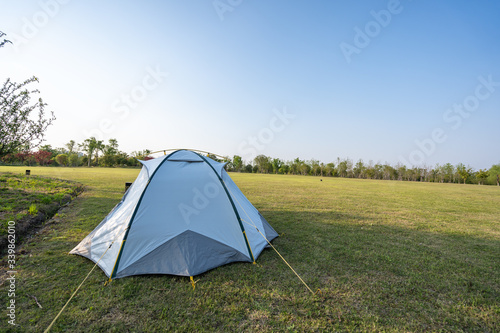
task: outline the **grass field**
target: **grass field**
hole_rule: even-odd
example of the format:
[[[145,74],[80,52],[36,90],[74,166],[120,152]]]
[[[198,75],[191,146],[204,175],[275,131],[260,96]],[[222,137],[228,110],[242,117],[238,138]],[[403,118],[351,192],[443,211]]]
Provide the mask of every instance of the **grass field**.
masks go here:
[[[25,176],[24,174],[0,173],[0,220],[4,222],[0,230],[0,239],[7,237],[7,221],[16,220],[18,228],[20,223],[24,223],[23,228],[27,230],[30,223],[46,220],[46,217],[51,217],[61,206],[79,193],[80,187],[77,183],[39,176]],[[16,236],[21,236],[17,227],[17,230]],[[0,242],[3,246],[8,243]]]
[[[94,332],[157,331],[296,331],[437,332],[500,332],[500,187],[487,186],[345,179],[252,174],[230,174],[235,182],[281,236],[272,242],[312,289],[322,291],[312,296],[272,249],[265,250],[255,264],[239,263],[223,266],[196,277],[199,281],[194,292],[187,278],[171,276],[142,276],[119,279],[104,287],[107,276],[97,267],[53,327],[54,331]],[[138,169],[72,168],[55,168],[31,167],[32,174],[73,180],[85,184],[86,190],[40,233],[21,248],[17,264],[16,311],[17,331],[44,331],[93,266],[91,260],[66,254],[97,225],[121,198],[125,181],[134,181]],[[0,171],[23,173],[24,167],[0,167]],[[3,306],[8,303],[7,292],[0,294]],[[3,315],[1,327],[7,327],[7,317]],[[38,306],[32,296],[36,297],[42,307]]]

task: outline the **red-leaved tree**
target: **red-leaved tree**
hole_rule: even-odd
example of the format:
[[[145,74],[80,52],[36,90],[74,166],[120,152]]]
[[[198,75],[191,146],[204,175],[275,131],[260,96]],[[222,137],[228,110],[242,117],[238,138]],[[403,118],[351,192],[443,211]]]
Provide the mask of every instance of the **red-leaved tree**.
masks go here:
[[[33,154],[35,159],[39,165],[43,166],[51,163],[52,153],[48,151],[43,150],[39,150]]]

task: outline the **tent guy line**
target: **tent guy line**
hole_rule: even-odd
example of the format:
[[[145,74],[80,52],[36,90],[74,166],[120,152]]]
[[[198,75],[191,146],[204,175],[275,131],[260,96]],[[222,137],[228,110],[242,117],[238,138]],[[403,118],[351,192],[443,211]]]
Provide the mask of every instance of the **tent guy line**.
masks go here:
[[[98,264],[99,262],[106,253],[112,246],[113,245],[114,241],[111,243],[107,249],[95,264],[86,276],[79,285],[59,312],[44,332],[44,333],[48,333],[51,329],[53,325],[57,320],[62,313],[70,302],[74,297],[93,271]]]
[[[292,271],[306,287],[312,294],[315,294],[309,286],[296,271],[281,254],[271,243],[266,237],[257,227],[242,205],[241,205],[237,199],[236,200],[237,202],[240,206],[246,215],[249,219],[251,223],[251,224],[247,221],[245,219],[241,219],[241,221],[246,223],[254,227],[266,241],[269,245],[278,255]],[[319,288],[317,292],[321,291],[319,290]],[[194,288],[194,283],[193,286]]]

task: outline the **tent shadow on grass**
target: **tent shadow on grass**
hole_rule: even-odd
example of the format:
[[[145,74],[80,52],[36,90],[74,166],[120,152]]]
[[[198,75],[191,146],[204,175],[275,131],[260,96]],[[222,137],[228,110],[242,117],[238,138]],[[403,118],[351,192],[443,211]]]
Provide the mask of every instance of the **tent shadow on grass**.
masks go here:
[[[377,223],[368,216],[341,214],[334,212],[316,212],[290,211],[284,212],[262,211],[280,234],[286,228],[285,234],[276,240],[276,246],[314,288],[321,288],[326,301],[341,302],[351,311],[362,313],[362,317],[385,323],[389,327],[399,320],[409,326],[414,320],[436,328],[436,318],[441,318],[438,327],[449,329],[449,325],[466,330],[471,326],[477,329],[490,329],[499,323],[498,302],[500,298],[500,241],[491,238],[457,232],[451,229],[446,232],[437,232]],[[262,264],[277,267],[280,259],[270,258],[268,252],[262,259]],[[275,279],[286,280],[289,286],[293,277],[287,278],[283,276],[284,267]],[[297,222],[292,228],[291,222],[283,222],[295,218]],[[275,269],[270,274],[277,274]]]

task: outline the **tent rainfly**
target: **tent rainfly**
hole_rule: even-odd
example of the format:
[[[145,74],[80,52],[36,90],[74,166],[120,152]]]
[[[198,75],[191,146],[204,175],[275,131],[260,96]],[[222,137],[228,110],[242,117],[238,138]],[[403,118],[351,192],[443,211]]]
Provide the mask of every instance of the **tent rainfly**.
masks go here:
[[[110,279],[146,274],[168,274],[184,276],[195,276],[222,265],[237,261],[254,262],[271,240],[278,236],[276,232],[243,194],[229,176],[224,169],[225,163],[220,163],[193,151],[185,150],[179,150],[159,158],[140,162],[144,165],[138,176],[121,200],[101,223],[69,253],[81,255],[97,263]]]

